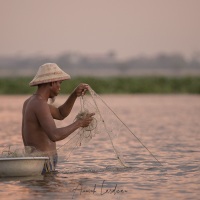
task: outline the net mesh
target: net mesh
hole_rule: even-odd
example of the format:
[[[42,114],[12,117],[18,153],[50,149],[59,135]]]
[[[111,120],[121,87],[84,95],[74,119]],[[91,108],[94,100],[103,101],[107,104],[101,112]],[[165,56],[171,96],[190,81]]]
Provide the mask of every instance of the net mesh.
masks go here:
[[[19,145],[9,145],[4,147],[2,148],[4,149],[2,149],[0,157],[3,158],[21,157],[38,157],[45,156],[45,153],[37,150],[35,147],[29,146],[22,147]]]
[[[116,118],[111,111],[107,106],[95,92],[92,88],[89,88],[89,94],[84,96],[80,97],[80,104],[81,109],[75,119],[81,118],[85,117],[87,113],[95,113],[95,114],[91,123],[88,127],[80,128],[78,129],[68,141],[57,149],[59,151],[65,152],[65,156],[66,160],[69,159],[69,158],[71,154],[76,148],[87,145],[91,140],[93,138],[98,134],[107,134],[107,140],[111,141],[110,142],[110,146],[113,150],[117,159],[122,166],[127,166],[124,161],[123,157],[120,152],[119,148],[117,148],[115,142],[117,142],[118,135],[122,132],[125,127],[124,126],[120,120]]]

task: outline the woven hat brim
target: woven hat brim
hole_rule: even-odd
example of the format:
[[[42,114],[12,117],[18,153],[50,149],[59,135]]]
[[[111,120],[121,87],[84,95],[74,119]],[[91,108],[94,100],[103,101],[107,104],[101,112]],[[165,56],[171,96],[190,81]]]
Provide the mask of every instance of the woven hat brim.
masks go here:
[[[30,86],[34,86],[42,84],[47,83],[58,81],[61,81],[66,80],[71,78],[69,74],[66,73],[58,67],[58,65],[54,63],[47,63],[42,65],[41,65],[38,70],[36,75],[33,79],[29,84]]]
[[[71,79],[70,75],[68,75],[66,74],[65,76],[61,75],[63,76],[57,76],[56,78],[54,74],[52,77],[50,75],[48,78],[44,79],[44,77],[35,77],[29,84],[29,86],[36,86],[40,84],[48,83],[58,81],[62,81],[66,80]]]
[[[67,78],[62,77],[60,78],[58,78],[54,79],[56,78],[52,79],[44,80],[38,81],[40,80],[35,81],[31,81],[29,84],[29,86],[34,86],[39,85],[45,83],[49,83],[57,81],[62,81],[67,80],[72,78],[68,77],[65,77]]]

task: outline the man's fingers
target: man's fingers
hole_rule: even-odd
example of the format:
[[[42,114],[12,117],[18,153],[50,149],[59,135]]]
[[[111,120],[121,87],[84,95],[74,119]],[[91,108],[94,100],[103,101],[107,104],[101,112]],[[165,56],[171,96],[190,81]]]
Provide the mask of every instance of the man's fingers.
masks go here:
[[[95,115],[95,113],[90,113],[86,115],[89,117],[91,117]]]
[[[85,94],[87,90],[88,89],[82,89],[82,94],[81,92],[82,96],[85,95]]]

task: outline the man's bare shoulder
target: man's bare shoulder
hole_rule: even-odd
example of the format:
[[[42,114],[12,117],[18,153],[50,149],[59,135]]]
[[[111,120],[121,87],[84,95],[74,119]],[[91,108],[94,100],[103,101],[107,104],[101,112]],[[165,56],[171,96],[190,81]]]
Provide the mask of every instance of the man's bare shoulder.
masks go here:
[[[37,97],[37,96],[34,95],[30,97],[26,100],[25,101],[23,105],[23,109],[34,110],[40,110],[44,108],[48,107],[48,105],[46,101],[42,99]]]

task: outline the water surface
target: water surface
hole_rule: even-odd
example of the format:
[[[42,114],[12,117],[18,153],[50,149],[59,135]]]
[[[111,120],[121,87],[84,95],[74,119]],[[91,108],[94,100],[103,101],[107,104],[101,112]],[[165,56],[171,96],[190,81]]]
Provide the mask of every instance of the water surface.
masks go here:
[[[128,168],[121,167],[116,159],[111,145],[106,135],[102,133],[97,135],[91,140],[87,146],[79,148],[73,153],[68,161],[63,159],[64,151],[60,152],[60,160],[59,160],[56,173],[38,177],[14,178],[0,178],[0,193],[1,199],[33,199],[37,198],[42,199],[158,199],[162,200],[169,199],[199,199],[200,193],[200,125],[199,121],[200,117],[200,99],[198,95],[102,95],[102,97],[121,119],[134,133],[162,164],[162,167],[137,140],[134,136],[123,131],[118,135],[118,139],[120,147],[124,154],[125,161],[129,164]],[[18,146],[22,146],[21,133],[21,111],[23,102],[28,96],[0,96],[0,132],[1,138],[0,145],[1,149],[9,144]],[[77,102],[70,116],[62,122],[56,122],[58,127],[67,125],[73,121],[75,116],[80,109],[79,102]],[[59,96],[56,101],[58,105],[65,100],[66,96]],[[58,142],[58,146],[62,145],[67,141]]]

